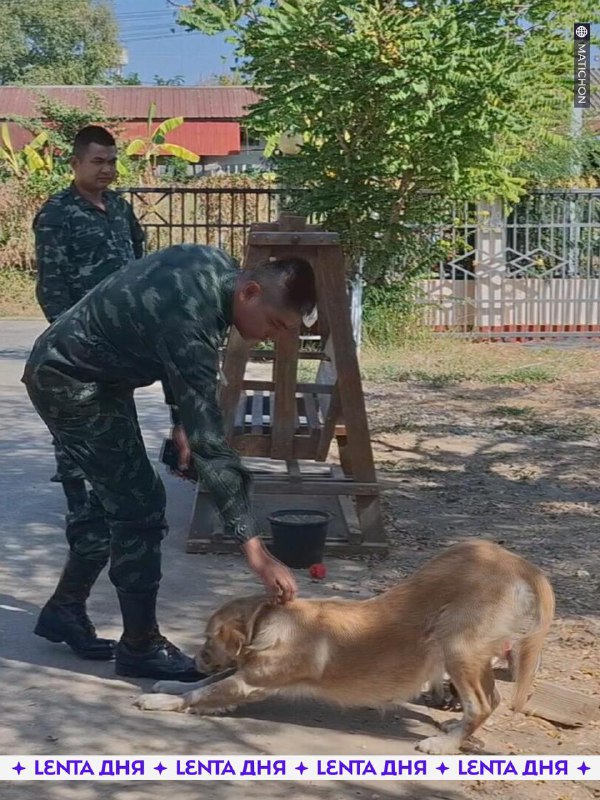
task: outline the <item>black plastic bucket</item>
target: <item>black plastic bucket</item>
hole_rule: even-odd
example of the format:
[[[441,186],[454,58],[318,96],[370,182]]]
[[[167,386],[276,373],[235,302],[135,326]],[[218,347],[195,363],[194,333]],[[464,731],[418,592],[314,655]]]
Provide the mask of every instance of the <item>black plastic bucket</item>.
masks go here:
[[[332,515],[328,512],[318,510],[296,509],[275,511],[268,517],[271,527],[273,538],[271,550],[274,556],[291,568],[303,569],[322,562],[328,527]]]

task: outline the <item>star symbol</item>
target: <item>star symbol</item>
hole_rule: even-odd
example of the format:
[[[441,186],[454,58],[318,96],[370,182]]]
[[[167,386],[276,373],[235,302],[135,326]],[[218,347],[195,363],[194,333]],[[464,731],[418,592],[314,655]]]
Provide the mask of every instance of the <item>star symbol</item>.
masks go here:
[[[20,775],[22,771],[24,771],[26,768],[19,763],[21,762],[18,762],[17,765],[12,768],[15,771]]]
[[[300,761],[300,765],[295,768],[298,771],[303,775],[304,771],[306,771],[308,768],[301,762]]]
[[[449,770],[449,767],[448,767],[442,762],[436,769],[442,773],[443,776],[445,772]]]
[[[167,770],[167,767],[166,767],[159,762],[159,763],[154,769],[159,772],[162,777],[162,773]]]
[[[578,769],[581,771],[584,776],[585,776],[586,772],[590,770],[591,768],[584,763],[586,762],[582,762],[582,765],[577,768]]]

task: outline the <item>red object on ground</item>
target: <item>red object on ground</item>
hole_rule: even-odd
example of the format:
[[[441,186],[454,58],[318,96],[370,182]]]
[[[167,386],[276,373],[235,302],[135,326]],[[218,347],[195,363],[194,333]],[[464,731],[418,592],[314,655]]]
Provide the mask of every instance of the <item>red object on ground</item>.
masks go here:
[[[322,579],[326,577],[327,570],[325,565],[321,563],[317,563],[319,564],[313,564],[309,569],[309,573],[312,579]]]

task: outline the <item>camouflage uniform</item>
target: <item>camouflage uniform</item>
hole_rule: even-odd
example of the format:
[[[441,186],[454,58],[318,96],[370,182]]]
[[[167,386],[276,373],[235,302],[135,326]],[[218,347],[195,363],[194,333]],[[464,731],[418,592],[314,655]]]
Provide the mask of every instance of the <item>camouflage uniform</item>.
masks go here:
[[[167,402],[172,406],[172,421],[181,421],[186,431],[200,480],[213,497],[227,530],[242,542],[258,534],[249,499],[249,476],[236,453],[226,444],[217,396],[220,345],[232,319],[233,292],[239,266],[226,253],[206,246],[178,245],[131,263],[96,287],[38,338],[28,361],[23,379],[33,404],[68,456],[78,465],[92,486],[97,498],[85,510],[79,529],[74,524],[70,544],[76,554],[93,560],[111,556],[110,578],[119,590],[127,592],[151,591],[160,581],[160,542],[166,531],[164,486],[147,457],[133,404],[133,389],[162,380]]]
[[[72,186],[52,196],[42,207],[34,219],[33,227],[35,235],[37,270],[37,299],[48,321],[52,322],[106,277],[134,258],[141,258],[144,253],[144,233],[129,203],[114,191],[106,191],[103,195],[106,211],[102,210],[86,199]],[[83,479],[81,471],[54,440],[57,471],[51,480],[56,482]]]

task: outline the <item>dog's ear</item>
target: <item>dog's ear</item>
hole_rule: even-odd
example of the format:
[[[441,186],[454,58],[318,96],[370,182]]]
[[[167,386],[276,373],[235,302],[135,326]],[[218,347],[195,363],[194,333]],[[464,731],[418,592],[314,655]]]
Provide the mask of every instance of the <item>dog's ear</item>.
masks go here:
[[[249,615],[245,621],[245,645],[249,645],[253,640],[257,624],[264,614],[275,605],[274,601],[266,596],[262,598],[258,598],[255,606],[250,611]]]
[[[273,601],[266,597],[256,598],[254,603],[250,604],[239,614],[224,622],[219,629],[218,636],[223,646],[230,655],[237,657],[245,646],[251,643],[259,620],[267,609],[273,607]]]
[[[218,637],[227,653],[235,657],[239,655],[245,643],[245,633],[242,619],[238,617],[224,622],[219,629],[218,633]]]

